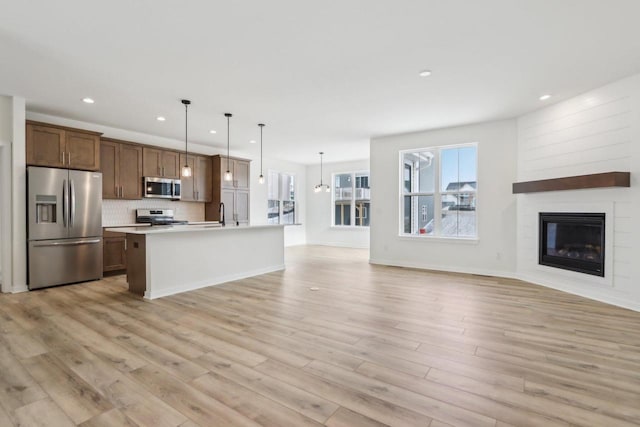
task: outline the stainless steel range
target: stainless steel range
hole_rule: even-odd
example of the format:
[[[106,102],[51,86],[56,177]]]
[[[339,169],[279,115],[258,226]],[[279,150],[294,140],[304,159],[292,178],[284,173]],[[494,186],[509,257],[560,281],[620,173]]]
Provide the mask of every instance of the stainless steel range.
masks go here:
[[[144,223],[154,225],[181,225],[188,224],[188,221],[178,220],[174,219],[174,209],[136,209],[136,223]]]

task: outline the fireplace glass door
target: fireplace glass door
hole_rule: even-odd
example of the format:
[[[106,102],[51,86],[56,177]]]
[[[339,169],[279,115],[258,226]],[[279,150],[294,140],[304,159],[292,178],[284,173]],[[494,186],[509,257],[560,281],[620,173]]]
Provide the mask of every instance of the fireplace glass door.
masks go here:
[[[604,271],[605,213],[540,213],[539,224],[539,264],[604,277]]]

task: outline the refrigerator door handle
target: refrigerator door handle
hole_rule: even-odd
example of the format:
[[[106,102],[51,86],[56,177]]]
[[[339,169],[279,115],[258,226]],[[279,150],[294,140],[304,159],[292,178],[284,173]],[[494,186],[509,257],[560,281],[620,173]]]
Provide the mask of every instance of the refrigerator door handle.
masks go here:
[[[70,217],[69,224],[71,228],[74,225],[76,209],[76,206],[75,188],[74,180],[70,180]]]
[[[67,213],[68,209],[67,202],[67,184],[66,180],[63,180],[63,190],[62,197],[63,223],[64,227],[67,227]]]
[[[37,243],[32,246],[36,247],[41,247],[64,246],[81,245],[86,244],[95,244],[100,243],[100,239],[95,239],[93,240],[82,240],[67,242],[63,242],[41,243]]]

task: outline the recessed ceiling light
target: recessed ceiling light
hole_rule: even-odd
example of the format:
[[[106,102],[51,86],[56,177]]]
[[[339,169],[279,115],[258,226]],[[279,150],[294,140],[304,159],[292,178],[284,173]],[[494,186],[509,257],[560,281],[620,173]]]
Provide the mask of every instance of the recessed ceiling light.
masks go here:
[[[547,100],[551,98],[551,95],[549,94],[545,94],[541,96],[540,95],[539,100],[543,101],[546,100]]]
[[[249,141],[251,144],[255,144],[256,142],[256,140],[251,140]]]
[[[211,134],[215,134],[218,132],[215,130],[210,130],[209,133]]]
[[[160,116],[156,117],[156,120],[159,121],[163,122],[166,121],[166,118],[162,116]]]
[[[427,77],[431,75],[432,74],[431,70],[424,70],[420,72],[419,71],[419,76],[422,77]]]
[[[95,102],[92,98],[86,97],[82,99],[83,102],[89,104],[93,104]]]

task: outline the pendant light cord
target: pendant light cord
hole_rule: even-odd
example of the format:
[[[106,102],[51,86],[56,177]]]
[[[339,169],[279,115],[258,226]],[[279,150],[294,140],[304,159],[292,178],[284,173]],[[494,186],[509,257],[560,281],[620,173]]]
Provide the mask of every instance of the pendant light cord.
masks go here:
[[[185,165],[188,165],[188,104],[185,103]]]
[[[227,159],[227,172],[231,171],[230,170],[230,127],[229,123],[231,114],[227,114],[227,138],[228,142]]]
[[[260,124],[260,148],[261,158],[260,156],[261,164],[261,176],[263,176],[263,130],[264,124]]]

